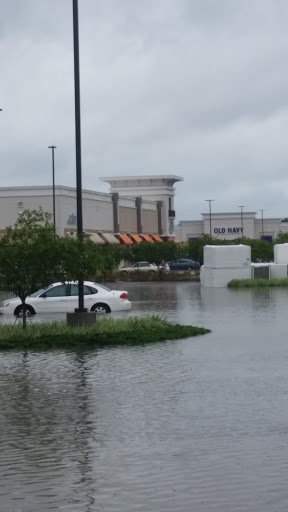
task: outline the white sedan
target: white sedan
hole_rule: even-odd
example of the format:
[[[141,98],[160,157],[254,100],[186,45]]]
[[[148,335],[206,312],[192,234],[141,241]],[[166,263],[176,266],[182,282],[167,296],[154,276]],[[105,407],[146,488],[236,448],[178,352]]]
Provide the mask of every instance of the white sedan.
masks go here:
[[[26,302],[28,314],[33,315],[37,313],[60,313],[73,312],[78,306],[78,286],[77,282],[70,282],[62,283],[58,282],[38,291],[27,297]],[[84,307],[91,311],[104,314],[116,311],[127,311],[131,309],[131,303],[128,299],[128,295],[126,291],[111,290],[105,286],[89,281],[84,281]],[[0,303],[0,314],[13,314],[17,316],[22,314],[22,304],[20,298],[16,297],[15,298],[7,299]]]
[[[130,267],[124,267],[120,269],[120,272],[125,273],[135,272],[139,271],[142,272],[154,273],[158,272],[159,269],[164,269],[162,270],[168,271],[170,270],[168,264],[161,265],[158,270],[157,265],[153,263],[145,262],[147,261],[143,261],[141,262],[137,262]]]

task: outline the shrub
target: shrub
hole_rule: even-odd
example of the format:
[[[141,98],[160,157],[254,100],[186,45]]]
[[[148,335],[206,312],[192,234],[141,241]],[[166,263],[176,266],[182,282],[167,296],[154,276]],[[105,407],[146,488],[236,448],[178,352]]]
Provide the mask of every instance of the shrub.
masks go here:
[[[36,324],[28,324],[24,331],[19,324],[15,326],[9,325],[0,325],[0,349],[4,350],[17,349],[23,350],[28,349],[38,350],[61,349],[69,350],[71,349],[96,348],[100,346],[119,345],[133,345],[151,343],[162,341],[185,338],[208,333],[210,331],[206,329],[189,325],[170,324],[165,318],[158,316],[149,316],[145,317],[132,317],[115,319],[111,318],[102,318],[96,321],[94,325],[90,327],[69,327],[65,321],[59,322]]]

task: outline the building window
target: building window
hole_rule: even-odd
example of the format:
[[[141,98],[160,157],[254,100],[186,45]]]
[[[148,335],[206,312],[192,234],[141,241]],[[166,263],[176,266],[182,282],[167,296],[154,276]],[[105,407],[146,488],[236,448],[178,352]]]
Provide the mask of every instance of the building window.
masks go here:
[[[70,214],[68,217],[67,221],[67,225],[77,225],[77,215],[73,214]]]
[[[272,243],[273,239],[274,238],[270,235],[263,235],[262,237],[261,235],[261,240],[264,240],[269,242]]]

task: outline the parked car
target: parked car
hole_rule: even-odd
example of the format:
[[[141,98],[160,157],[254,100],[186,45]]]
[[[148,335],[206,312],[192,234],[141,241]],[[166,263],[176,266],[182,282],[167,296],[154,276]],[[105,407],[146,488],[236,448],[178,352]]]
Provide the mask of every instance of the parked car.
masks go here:
[[[120,269],[120,272],[124,273],[128,274],[127,273],[139,271],[143,272],[154,273],[158,272],[158,268],[156,264],[147,262],[145,261],[141,261],[143,262],[137,262],[130,267],[124,267]],[[160,266],[160,269],[162,269],[166,271],[169,271],[169,266],[168,264],[164,264]]]
[[[47,288],[39,290],[31,295],[26,300],[28,314],[33,315],[37,313],[58,313],[73,312],[78,306],[78,286],[77,282],[70,282],[62,283],[58,282],[52,284]],[[118,311],[126,311],[131,309],[131,303],[128,299],[127,291],[110,290],[109,288],[90,281],[84,281],[84,303],[86,308],[90,311],[95,311],[103,314]],[[20,298],[17,297],[4,300],[0,304],[0,314],[13,314],[17,316],[22,314],[22,304]]]
[[[194,270],[199,270],[200,268],[200,264],[190,259],[186,259],[183,258],[179,259],[175,260],[177,261],[169,262],[169,266],[171,271],[177,270],[181,270],[185,271],[185,270],[189,271]]]

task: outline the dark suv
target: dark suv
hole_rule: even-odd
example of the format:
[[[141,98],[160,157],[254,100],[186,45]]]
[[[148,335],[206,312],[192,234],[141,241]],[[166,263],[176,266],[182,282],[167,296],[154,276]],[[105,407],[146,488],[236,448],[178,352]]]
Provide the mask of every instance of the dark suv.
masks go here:
[[[172,262],[169,263],[170,270],[195,270],[199,270],[200,268],[200,264],[190,259],[186,259],[182,258],[183,259],[177,259],[176,261]]]

